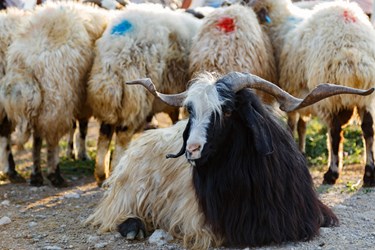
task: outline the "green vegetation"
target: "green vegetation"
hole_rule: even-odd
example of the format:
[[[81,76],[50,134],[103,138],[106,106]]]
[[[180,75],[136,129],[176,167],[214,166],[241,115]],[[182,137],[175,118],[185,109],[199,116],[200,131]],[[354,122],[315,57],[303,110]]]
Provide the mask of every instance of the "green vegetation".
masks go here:
[[[308,124],[306,136],[306,154],[309,165],[315,166],[318,165],[326,165],[328,160],[327,139],[327,127],[322,124],[317,118],[311,120]],[[361,163],[363,160],[363,155],[364,151],[363,146],[363,142],[361,129],[359,125],[351,124],[343,129],[344,133],[344,164],[348,164]]]

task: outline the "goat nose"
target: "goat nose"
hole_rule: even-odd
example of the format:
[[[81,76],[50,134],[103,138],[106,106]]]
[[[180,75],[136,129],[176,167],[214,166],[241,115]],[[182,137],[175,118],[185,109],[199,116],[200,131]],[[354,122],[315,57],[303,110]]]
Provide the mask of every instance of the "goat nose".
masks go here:
[[[189,153],[193,153],[199,151],[201,147],[201,145],[196,143],[194,144],[189,144],[186,148],[186,149]]]

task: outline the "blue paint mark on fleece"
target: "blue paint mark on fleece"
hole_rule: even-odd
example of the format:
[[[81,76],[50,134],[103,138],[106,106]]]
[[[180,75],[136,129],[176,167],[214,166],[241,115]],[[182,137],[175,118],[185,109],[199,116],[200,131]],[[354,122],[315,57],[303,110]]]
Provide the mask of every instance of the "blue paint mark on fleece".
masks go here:
[[[266,23],[270,24],[271,22],[271,18],[267,15],[266,14],[265,19]]]
[[[111,35],[124,35],[132,30],[133,26],[128,20],[123,20],[118,24],[113,27],[111,31]]]

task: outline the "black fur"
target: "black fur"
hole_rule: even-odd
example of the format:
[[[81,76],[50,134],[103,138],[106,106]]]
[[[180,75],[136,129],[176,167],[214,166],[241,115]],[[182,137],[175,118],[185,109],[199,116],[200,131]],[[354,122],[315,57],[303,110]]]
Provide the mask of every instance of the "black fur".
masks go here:
[[[145,226],[142,221],[138,218],[129,218],[119,225],[118,226],[118,231],[123,237],[127,237],[128,233],[132,232],[136,232],[136,234],[139,234],[142,230],[144,234],[146,232],[145,227]]]
[[[0,137],[8,138],[8,142],[6,146],[6,150],[8,151],[8,159],[9,169],[3,174],[5,174],[4,179],[8,179],[13,183],[25,182],[25,180],[21,175],[20,176],[16,170],[16,168],[14,160],[10,143],[10,137],[12,130],[12,125],[8,118],[7,119],[6,115],[2,121],[0,121]]]
[[[212,115],[210,124],[207,130],[207,142],[204,146],[201,158],[195,161],[195,166],[193,170],[193,180],[200,207],[215,233],[224,237],[227,245],[236,247],[257,246],[288,241],[308,240],[318,234],[320,226],[332,226],[338,224],[338,219],[329,208],[318,200],[305,160],[290,134],[284,127],[260,102],[253,92],[247,89],[234,94],[222,81],[215,84],[220,95],[228,99],[222,107],[224,115],[221,122],[218,115]],[[184,144],[189,136],[188,128]]]

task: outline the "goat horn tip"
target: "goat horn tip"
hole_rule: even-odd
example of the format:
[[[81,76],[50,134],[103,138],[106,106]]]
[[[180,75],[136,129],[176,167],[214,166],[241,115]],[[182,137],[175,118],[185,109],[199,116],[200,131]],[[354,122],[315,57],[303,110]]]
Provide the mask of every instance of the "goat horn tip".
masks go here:
[[[373,87],[364,92],[365,95],[369,95],[373,93],[375,90],[375,88]]]

